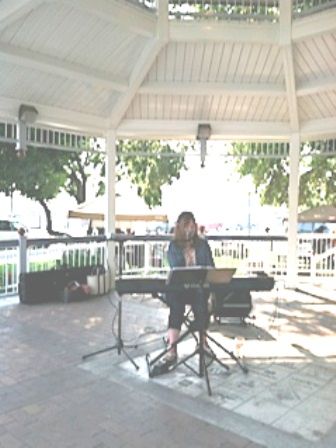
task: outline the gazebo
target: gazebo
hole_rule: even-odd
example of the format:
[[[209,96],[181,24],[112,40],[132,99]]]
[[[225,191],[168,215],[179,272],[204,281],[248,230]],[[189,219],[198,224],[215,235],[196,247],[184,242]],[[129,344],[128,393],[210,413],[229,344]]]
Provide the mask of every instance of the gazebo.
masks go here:
[[[82,137],[101,137],[106,140],[107,178],[106,230],[112,233],[115,211],[115,159],[117,138],[152,139],[199,139],[204,154],[207,139],[227,140],[268,143],[260,157],[290,157],[288,253],[288,283],[294,285],[297,271],[296,251],[300,146],[303,141],[322,141],[336,138],[336,0],[307,2],[302,0],[187,0],[23,0],[17,1],[3,0],[0,5],[0,57],[1,61],[0,86],[0,140],[7,142],[16,142],[19,150],[30,144],[73,150],[78,148]],[[327,145],[324,151],[326,156],[336,156],[336,146]],[[280,154],[274,151],[274,142],[282,142],[283,150]]]

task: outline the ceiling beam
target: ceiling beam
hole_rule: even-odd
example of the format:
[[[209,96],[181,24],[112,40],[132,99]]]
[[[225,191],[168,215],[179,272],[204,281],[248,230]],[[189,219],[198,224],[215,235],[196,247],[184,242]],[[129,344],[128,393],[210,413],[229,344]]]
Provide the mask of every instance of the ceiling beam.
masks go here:
[[[303,39],[307,37],[312,37],[315,35],[329,33],[336,31],[336,8],[330,8],[330,9],[304,17],[295,19],[293,23],[292,34],[292,39],[295,41]]]
[[[306,82],[302,83],[297,86],[297,96],[303,96],[316,94],[331,90],[336,90],[336,76],[330,76],[332,77],[320,78],[314,81]]]
[[[195,96],[210,95],[224,95],[232,94],[238,96],[256,95],[260,96],[264,95],[271,96],[282,96],[286,95],[286,91],[282,85],[276,84],[258,84],[248,83],[244,84],[236,83],[208,82],[160,82],[153,81],[142,84],[137,93],[143,94],[164,95],[191,95]]]
[[[195,140],[199,121],[183,120],[137,120],[125,119],[120,125],[118,131],[118,137],[122,138],[175,139],[188,139]],[[211,139],[234,140],[240,141],[249,139],[258,140],[289,140],[292,131],[289,124],[285,122],[273,122],[225,121],[210,121],[212,132]],[[301,124],[300,139],[316,139],[336,138],[335,118],[311,120]]]
[[[62,61],[50,56],[44,55],[3,43],[0,43],[0,60],[9,62],[32,69],[39,70],[43,72],[62,76],[77,81],[83,81],[95,85],[119,91],[126,91],[128,86],[124,79],[107,74],[96,69]]]
[[[111,23],[136,34],[146,37],[152,37],[155,35],[156,27],[156,16],[154,13],[142,8],[136,7],[124,1],[108,0],[61,0],[62,2],[71,6],[81,11],[84,11],[106,22]]]
[[[287,94],[288,106],[291,128],[293,132],[297,132],[299,129],[299,120],[298,107],[296,93],[295,75],[291,33],[292,27],[292,0],[280,0],[280,17],[279,21],[280,25],[280,43],[283,60],[283,64]]]
[[[324,140],[328,138],[336,138],[335,118],[331,116],[331,118],[312,120],[307,121],[302,123],[300,132],[301,136],[301,141],[304,137],[304,139],[313,139],[317,140],[319,139]]]
[[[291,45],[283,45],[282,48],[282,53],[284,70],[286,87],[287,92],[288,108],[292,130],[296,132],[299,128],[299,121],[297,100],[296,93],[296,88],[294,70],[293,54]]]
[[[164,139],[188,139],[195,140],[196,138],[199,121],[185,120],[131,120],[127,119],[122,121],[118,129],[118,137],[123,138]],[[241,140],[255,139],[258,140],[270,140],[274,139],[279,140],[288,140],[290,132],[290,127],[288,123],[284,122],[269,122],[229,121],[210,121],[211,129],[211,139],[232,140],[230,139]]]
[[[159,95],[191,95],[195,96],[212,95],[226,95],[231,94],[237,96],[264,96],[280,97],[287,95],[287,91],[281,84],[272,84],[268,83],[262,84],[244,83],[246,84],[234,83],[210,82],[166,82],[150,81],[144,83],[137,91],[138,94]],[[322,78],[312,81],[304,82],[297,85],[296,94],[299,97],[315,94],[331,90],[336,90],[336,75],[330,77]]]
[[[98,136],[102,135],[107,128],[108,123],[106,119],[90,114],[83,113],[61,108],[48,106],[34,102],[33,103],[22,100],[0,97],[0,114],[4,119],[17,121],[18,117],[19,108],[22,103],[33,106],[37,109],[38,113],[36,124],[37,125],[66,128],[72,131],[81,131],[87,133],[93,133]]]
[[[279,40],[279,25],[275,23],[257,23],[249,24],[236,21],[232,22],[226,21],[205,20],[192,22],[180,21],[169,21],[169,40],[179,42],[198,42],[202,41],[237,42],[272,44],[278,44]]]
[[[37,7],[44,2],[41,0],[2,0],[0,10],[0,31],[6,28],[17,21]]]
[[[158,6],[158,13],[156,37],[149,42],[142,52],[141,56],[136,62],[130,77],[129,85],[129,89],[123,94],[119,98],[111,113],[111,119],[110,124],[112,129],[116,129],[119,125],[122,119],[143,81],[148,73],[161,49],[165,46],[168,40],[168,0],[160,0]]]

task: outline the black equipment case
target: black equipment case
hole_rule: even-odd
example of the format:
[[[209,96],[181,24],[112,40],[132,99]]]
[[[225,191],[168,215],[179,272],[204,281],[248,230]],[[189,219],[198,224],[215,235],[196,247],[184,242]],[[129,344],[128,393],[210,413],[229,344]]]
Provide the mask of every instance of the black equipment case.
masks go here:
[[[64,289],[70,282],[75,281],[81,284],[87,284],[87,275],[91,273],[93,269],[97,269],[97,267],[89,266],[88,267],[74,268],[66,268],[55,270],[21,273],[19,277],[19,294],[20,302],[26,304],[43,303],[64,300]]]
[[[243,319],[247,317],[250,313],[252,309],[252,300],[251,296],[250,291],[246,290],[239,290],[237,291],[229,290],[223,294],[216,293],[213,302],[213,309],[212,313],[215,318],[226,317],[238,317]]]

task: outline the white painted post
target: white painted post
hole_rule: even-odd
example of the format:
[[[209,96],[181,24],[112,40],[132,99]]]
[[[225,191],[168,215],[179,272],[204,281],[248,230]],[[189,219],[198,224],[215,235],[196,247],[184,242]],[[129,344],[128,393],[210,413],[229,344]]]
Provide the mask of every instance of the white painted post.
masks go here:
[[[19,274],[22,273],[26,273],[27,271],[27,239],[24,232],[19,232]]]
[[[297,252],[298,254],[297,228],[298,218],[297,220],[298,208],[299,186],[299,173],[300,151],[300,135],[297,133],[291,135],[290,144],[290,163],[289,186],[289,208],[288,231],[288,242],[287,265],[286,287],[293,288],[297,286],[298,274],[298,263]]]
[[[116,156],[116,135],[115,131],[108,131],[106,135],[106,192],[105,227],[105,233],[108,237],[113,233],[115,233],[115,189],[116,175],[115,170],[116,162],[115,164]],[[108,265],[111,271],[112,279],[111,287],[114,288],[116,271],[115,258],[115,243],[110,240],[107,244],[107,255]]]

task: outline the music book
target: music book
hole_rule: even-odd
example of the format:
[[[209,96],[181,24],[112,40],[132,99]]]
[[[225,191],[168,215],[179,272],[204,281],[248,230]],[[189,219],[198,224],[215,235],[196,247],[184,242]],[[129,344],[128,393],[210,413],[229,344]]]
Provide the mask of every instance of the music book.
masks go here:
[[[180,267],[172,268],[168,275],[167,284],[172,285],[198,285],[200,286],[206,283],[229,283],[237,268],[218,268],[210,267],[192,266],[190,267]]]
[[[209,270],[208,269],[206,280],[206,282],[211,283],[229,283],[231,280],[236,271],[236,268],[213,268]]]

